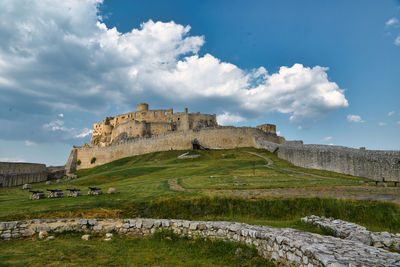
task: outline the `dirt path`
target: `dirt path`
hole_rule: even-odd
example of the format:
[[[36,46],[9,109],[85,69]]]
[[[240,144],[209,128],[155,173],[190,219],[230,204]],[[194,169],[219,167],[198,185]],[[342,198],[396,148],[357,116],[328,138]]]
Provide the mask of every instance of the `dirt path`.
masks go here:
[[[262,155],[254,152],[246,151],[246,153],[248,153],[264,159],[266,161],[266,165],[265,166],[269,168],[271,168],[274,162],[269,158]]]
[[[168,180],[168,183],[170,190],[175,191],[185,191],[185,187],[184,189],[183,187],[179,185],[178,180],[178,178],[173,178]]]

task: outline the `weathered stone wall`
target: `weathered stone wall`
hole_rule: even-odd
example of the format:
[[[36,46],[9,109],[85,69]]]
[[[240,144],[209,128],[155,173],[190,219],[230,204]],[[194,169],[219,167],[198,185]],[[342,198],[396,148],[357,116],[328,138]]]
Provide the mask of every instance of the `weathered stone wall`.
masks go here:
[[[83,232],[95,232],[104,233],[115,231],[121,234],[134,234],[142,236],[148,236],[159,230],[170,230],[179,235],[186,235],[190,237],[196,237],[225,240],[235,242],[240,242],[255,246],[259,254],[264,257],[276,261],[282,266],[386,266],[397,266],[400,262],[400,254],[389,252],[385,250],[369,246],[356,241],[352,241],[295,230],[288,228],[275,228],[264,226],[258,226],[239,223],[212,221],[196,221],[161,219],[49,219],[47,220],[34,220],[14,222],[6,222],[0,223],[0,239],[8,240],[12,238],[29,237],[36,235],[41,231],[52,232],[74,231]]]
[[[138,138],[115,144],[111,146],[101,147],[82,147],[76,148],[77,153],[76,160],[80,159],[81,163],[76,169],[88,168],[107,163],[111,161],[125,157],[160,151],[191,149],[191,142],[196,138],[203,146],[215,149],[229,149],[239,147],[255,147],[255,137],[274,142],[278,142],[278,137],[272,134],[268,134],[258,129],[247,127],[216,127],[214,128],[206,128],[196,131],[191,130],[187,131],[181,131],[169,132],[153,136],[149,138]],[[93,164],[90,163],[92,157],[96,157],[96,162]],[[66,166],[72,165],[72,162]]]
[[[26,183],[30,183],[39,182],[47,180],[47,170],[45,164],[25,163],[0,162],[0,187],[7,187],[21,185]]]
[[[264,124],[257,126],[257,128],[264,131],[264,132],[276,134],[276,125],[272,124]]]
[[[283,143],[277,151],[279,158],[286,160],[297,166],[316,169],[332,171],[334,172],[369,178],[379,181],[400,181],[400,151],[390,151],[362,150],[338,146],[320,145],[302,145],[300,144],[294,145]]]
[[[364,227],[357,224],[348,222],[338,219],[328,218],[311,215],[312,216],[305,217],[300,220],[303,222],[317,226],[324,229],[327,229],[333,232],[335,236],[345,239],[349,240],[358,241],[364,244],[389,250],[400,252],[400,233],[395,234],[386,232],[373,232],[369,231]]]

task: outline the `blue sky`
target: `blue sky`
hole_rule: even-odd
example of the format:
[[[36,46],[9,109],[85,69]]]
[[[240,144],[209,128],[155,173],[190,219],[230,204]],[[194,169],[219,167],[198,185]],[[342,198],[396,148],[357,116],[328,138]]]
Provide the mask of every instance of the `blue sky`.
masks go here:
[[[44,162],[49,165],[64,165],[72,146],[89,142],[92,124],[100,121],[106,116],[134,110],[138,102],[146,102],[155,108],[174,108],[177,112],[187,107],[192,111],[217,114],[219,122],[226,125],[253,126],[263,123],[275,123],[280,134],[289,139],[301,139],[308,143],[334,144],[355,147],[365,146],[369,149],[400,150],[400,1],[158,1],[49,1],[17,1],[5,0],[0,3],[0,137],[0,161]]]

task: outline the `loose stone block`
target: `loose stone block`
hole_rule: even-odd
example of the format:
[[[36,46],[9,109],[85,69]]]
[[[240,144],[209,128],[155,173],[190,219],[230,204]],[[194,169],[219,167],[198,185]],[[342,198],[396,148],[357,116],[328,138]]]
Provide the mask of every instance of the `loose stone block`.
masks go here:
[[[22,189],[26,190],[27,189],[31,189],[32,186],[29,184],[24,184],[22,187]]]

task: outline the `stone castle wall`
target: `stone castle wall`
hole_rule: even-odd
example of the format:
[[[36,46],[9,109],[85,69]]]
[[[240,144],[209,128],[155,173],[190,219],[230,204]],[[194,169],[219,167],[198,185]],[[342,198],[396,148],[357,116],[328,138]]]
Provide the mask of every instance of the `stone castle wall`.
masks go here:
[[[0,162],[0,187],[7,187],[21,185],[27,183],[41,182],[47,180],[48,173],[45,164],[24,163]]]
[[[149,110],[147,103],[140,103],[138,106],[137,111],[119,115],[115,117],[106,117],[102,123],[97,123],[93,125],[93,132],[91,142],[91,146],[108,146],[120,141],[140,137],[147,137],[173,131],[181,131],[196,130],[209,127],[217,127],[216,115],[196,113],[188,113],[187,107],[184,112],[173,113],[173,109],[165,110],[161,109],[155,110]]]
[[[58,232],[71,231],[103,234],[114,231],[119,234],[133,234],[141,236],[148,236],[153,234],[157,231],[172,231],[176,234],[193,238],[203,238],[216,239],[234,242],[239,242],[254,246],[262,257],[273,260],[281,266],[325,266],[329,267],[340,266],[397,266],[400,262],[400,254],[394,253],[355,241],[345,240],[330,236],[323,236],[318,234],[300,231],[288,228],[277,228],[222,221],[194,221],[167,219],[138,219],[49,219],[7,222],[0,222],[0,239],[9,240],[13,238],[30,237],[37,235],[42,231],[50,232]]]
[[[332,171],[334,172],[369,178],[379,181],[389,181],[400,182],[400,151],[388,151],[366,150],[356,149],[338,146],[320,145],[308,145],[296,144],[292,145],[283,143],[276,151],[279,158],[286,160],[295,165],[301,167]]]
[[[101,147],[83,147],[75,148],[75,152],[71,154],[70,158],[76,156],[76,160],[69,159],[66,167],[68,172],[79,159],[81,164],[75,167],[78,169],[89,168],[107,163],[121,158],[148,153],[159,151],[178,150],[192,149],[192,140],[197,139],[203,146],[215,149],[228,149],[240,147],[255,147],[255,137],[277,143],[279,140],[278,136],[266,133],[256,128],[244,127],[216,127],[214,128],[204,128],[200,130],[178,131],[165,133],[152,136],[148,138],[138,138],[115,144],[111,146]],[[90,162],[94,156],[97,160],[92,165]]]

